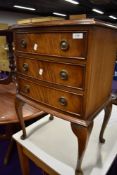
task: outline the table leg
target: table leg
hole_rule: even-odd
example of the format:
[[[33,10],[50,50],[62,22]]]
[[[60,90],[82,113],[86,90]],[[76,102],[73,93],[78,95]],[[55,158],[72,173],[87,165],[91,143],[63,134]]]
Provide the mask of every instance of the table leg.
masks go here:
[[[105,107],[104,111],[105,109],[105,114],[102,126],[100,133],[99,138],[100,143],[105,143],[105,140],[103,136],[104,134],[104,132],[106,128],[111,115],[112,107],[112,103],[111,102]]]
[[[93,122],[87,127],[81,126],[77,124],[71,123],[71,126],[72,130],[76,136],[78,141],[78,157],[76,171],[76,175],[83,175],[83,173],[81,167],[82,162],[86,148],[89,138],[90,135],[93,127]]]
[[[9,143],[7,151],[4,158],[4,165],[7,165],[12,154],[12,151],[15,144],[15,142],[11,137],[10,143]]]
[[[23,117],[23,110],[22,109],[25,102],[24,102],[18,98],[16,96],[15,105],[16,113],[20,123],[23,133],[23,136],[22,134],[21,139],[25,139],[26,138],[26,134],[25,123]]]
[[[30,174],[29,161],[28,157],[23,153],[23,149],[21,145],[17,144],[18,153],[19,157],[20,163],[22,174],[23,175],[29,175]]]

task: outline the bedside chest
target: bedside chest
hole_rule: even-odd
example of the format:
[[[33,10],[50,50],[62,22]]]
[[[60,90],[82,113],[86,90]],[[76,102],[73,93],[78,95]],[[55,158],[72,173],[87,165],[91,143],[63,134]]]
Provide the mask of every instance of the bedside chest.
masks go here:
[[[30,25],[18,25],[13,27],[14,35],[15,53],[17,69],[17,78],[18,88],[16,102],[16,109],[23,131],[23,138],[26,138],[26,134],[25,127],[22,115],[22,107],[24,103],[28,103],[46,112],[71,122],[71,127],[78,139],[79,145],[79,149],[78,164],[76,170],[76,174],[81,174],[81,164],[86,146],[93,126],[93,120],[102,109],[108,105],[106,109],[106,115],[100,135],[100,141],[103,142],[103,133],[111,112],[111,106],[109,102],[115,61],[116,57],[116,51],[117,45],[116,41],[117,35],[117,27],[110,24],[100,22],[92,19],[90,20],[68,20],[45,22],[37,23]]]

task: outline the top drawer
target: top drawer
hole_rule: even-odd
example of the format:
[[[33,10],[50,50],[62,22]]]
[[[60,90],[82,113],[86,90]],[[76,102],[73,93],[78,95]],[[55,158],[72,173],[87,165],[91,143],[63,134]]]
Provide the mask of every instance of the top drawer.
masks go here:
[[[60,33],[56,32],[50,33],[38,33],[32,34],[16,33],[15,37],[16,45],[16,50],[19,51],[29,53],[44,55],[50,56],[67,57],[79,58],[78,57],[86,58],[87,44],[87,32],[83,32],[81,31],[79,32],[68,32]]]

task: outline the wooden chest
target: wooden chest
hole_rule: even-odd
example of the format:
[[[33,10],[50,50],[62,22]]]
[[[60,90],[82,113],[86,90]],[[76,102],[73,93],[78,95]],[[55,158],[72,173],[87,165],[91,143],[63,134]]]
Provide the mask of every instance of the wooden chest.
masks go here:
[[[114,41],[115,35],[115,31],[107,26],[106,24],[100,25],[92,20],[82,24],[77,21],[62,21],[62,24],[58,22],[50,22],[46,24],[41,23],[37,26],[28,27],[28,26],[16,29],[14,37],[15,41],[15,53],[16,57],[17,65],[19,88],[19,93],[24,96],[32,100],[39,102],[41,105],[51,109],[70,116],[69,120],[78,123],[77,119],[81,119],[86,121],[89,120],[92,115],[106,102],[110,95],[112,82],[112,77],[114,68],[116,43]]]
[[[17,66],[17,75],[18,91],[17,98],[33,105],[35,104],[38,108],[56,116],[77,124],[88,127],[99,111],[104,108],[110,97],[112,82],[116,53],[117,45],[116,41],[117,35],[117,27],[90,19],[92,20],[73,20],[59,21],[45,22],[29,25],[16,26],[13,28],[14,32],[15,55]]]

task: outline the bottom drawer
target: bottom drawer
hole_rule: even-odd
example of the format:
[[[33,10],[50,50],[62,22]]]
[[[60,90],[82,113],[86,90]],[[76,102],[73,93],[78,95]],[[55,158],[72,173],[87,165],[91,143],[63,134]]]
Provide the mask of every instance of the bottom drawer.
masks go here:
[[[82,111],[82,99],[83,99],[82,95],[75,94],[71,93],[58,89],[56,89],[52,87],[47,87],[33,82],[25,79],[18,78],[19,89],[19,93],[30,98],[39,102],[55,108],[72,114],[76,114],[76,115],[80,116]]]

